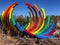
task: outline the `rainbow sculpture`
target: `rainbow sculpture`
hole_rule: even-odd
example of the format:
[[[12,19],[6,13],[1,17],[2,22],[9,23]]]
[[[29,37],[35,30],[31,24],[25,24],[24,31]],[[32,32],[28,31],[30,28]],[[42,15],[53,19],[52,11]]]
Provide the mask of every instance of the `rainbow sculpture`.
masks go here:
[[[53,33],[57,30],[54,29],[55,23],[53,22],[50,23],[51,18],[49,17],[51,16],[46,16],[46,14],[44,10],[44,8],[39,9],[37,5],[36,4],[32,5],[27,2],[26,3],[27,6],[30,11],[29,13],[29,17],[28,15],[27,18],[26,24],[25,24],[21,26],[20,25],[20,24],[17,20],[16,22],[12,13],[14,9],[14,7],[19,3],[17,2],[16,2],[11,5],[7,7],[7,9],[3,11],[1,18],[2,24],[5,29],[10,30],[12,30],[10,31],[14,33],[15,31],[16,33],[21,32],[28,35],[32,37],[41,38],[45,38],[46,39],[50,38],[54,38],[54,37]],[[30,12],[31,12],[31,13],[30,14]],[[18,29],[17,30],[17,28],[18,28]]]

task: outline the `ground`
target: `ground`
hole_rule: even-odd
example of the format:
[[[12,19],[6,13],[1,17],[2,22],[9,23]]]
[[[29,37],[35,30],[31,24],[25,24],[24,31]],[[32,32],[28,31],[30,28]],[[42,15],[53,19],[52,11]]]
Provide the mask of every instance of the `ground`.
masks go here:
[[[0,28],[0,45],[60,45],[60,38],[56,37],[53,39],[43,39],[31,38],[26,36],[22,37],[16,37],[18,38],[8,35],[4,34]]]

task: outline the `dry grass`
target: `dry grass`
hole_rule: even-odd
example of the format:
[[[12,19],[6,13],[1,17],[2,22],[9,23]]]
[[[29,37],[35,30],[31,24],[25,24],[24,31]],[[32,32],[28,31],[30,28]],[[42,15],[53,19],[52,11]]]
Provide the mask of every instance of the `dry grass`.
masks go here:
[[[3,33],[2,29],[0,29],[0,45],[60,45],[60,38],[57,37],[53,39],[43,39],[31,38],[27,36],[24,35],[23,37],[19,36],[14,36],[16,37],[8,35],[7,35]]]

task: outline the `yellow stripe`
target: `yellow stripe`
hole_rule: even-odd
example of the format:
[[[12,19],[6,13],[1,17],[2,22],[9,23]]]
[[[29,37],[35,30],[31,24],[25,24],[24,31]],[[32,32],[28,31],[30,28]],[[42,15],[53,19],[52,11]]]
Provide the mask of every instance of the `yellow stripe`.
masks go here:
[[[33,32],[33,34],[35,34],[39,32],[40,30],[41,32],[41,30],[44,26],[44,20],[41,26],[37,31]]]
[[[30,16],[31,19],[29,28],[27,30],[31,29],[34,23],[33,19],[32,18],[33,18],[31,14],[31,17]]]
[[[1,19],[3,25],[5,23],[3,23],[2,19],[3,21],[4,12],[3,10],[2,15]],[[4,27],[5,25],[2,26]]]
[[[27,29],[28,29],[30,25],[30,21],[28,25],[26,28]]]
[[[4,10],[2,13],[2,18],[4,14]]]
[[[12,17],[12,13],[14,8],[11,8],[9,15],[9,22],[11,18]]]
[[[44,21],[46,18],[46,14],[44,8],[41,9],[44,16]]]
[[[28,25],[26,28],[27,30],[30,26],[31,17],[30,17]]]

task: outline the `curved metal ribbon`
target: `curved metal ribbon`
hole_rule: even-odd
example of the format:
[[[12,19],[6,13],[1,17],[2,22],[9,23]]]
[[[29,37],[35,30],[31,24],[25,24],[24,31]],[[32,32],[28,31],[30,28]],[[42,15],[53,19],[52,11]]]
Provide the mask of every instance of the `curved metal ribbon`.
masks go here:
[[[36,37],[36,38],[46,38],[47,39],[47,38],[54,38],[53,34],[57,30],[53,29],[55,25],[55,23],[53,22],[50,24],[50,16],[46,17],[46,13],[45,13],[44,8],[41,9],[42,12],[42,14],[40,13],[40,9],[37,7],[37,5],[32,6],[31,4],[28,3],[25,4],[28,6],[28,8],[29,8],[32,14],[32,15],[30,15],[30,19],[28,20],[28,17],[27,17],[27,23],[25,25],[20,26],[20,23],[19,22],[15,22],[15,20],[14,20],[14,16],[12,15],[12,12],[13,12],[14,8],[19,3],[15,2],[15,3],[13,3],[13,4],[7,7],[7,9],[5,11],[4,10],[1,17],[1,21],[2,21],[3,27],[6,28],[7,30],[11,30],[12,32],[16,32],[16,33],[20,31],[31,36],[31,37]],[[36,17],[34,17],[34,13],[35,13]],[[48,19],[46,20],[46,18]],[[17,25],[17,28],[16,28]],[[18,30],[17,30],[18,27]],[[44,14],[42,15],[42,14]],[[38,15],[40,15],[38,16]],[[43,17],[42,17],[43,16]],[[49,25],[50,25],[50,26]]]
[[[9,23],[11,18],[11,16],[13,9],[18,3],[16,1],[15,3],[11,5],[6,9],[2,15],[2,22],[4,27],[8,30],[10,30],[14,32],[17,31],[13,28],[14,27],[10,25],[13,25]],[[8,17],[10,16],[10,18]],[[9,18],[9,21],[8,19]]]

